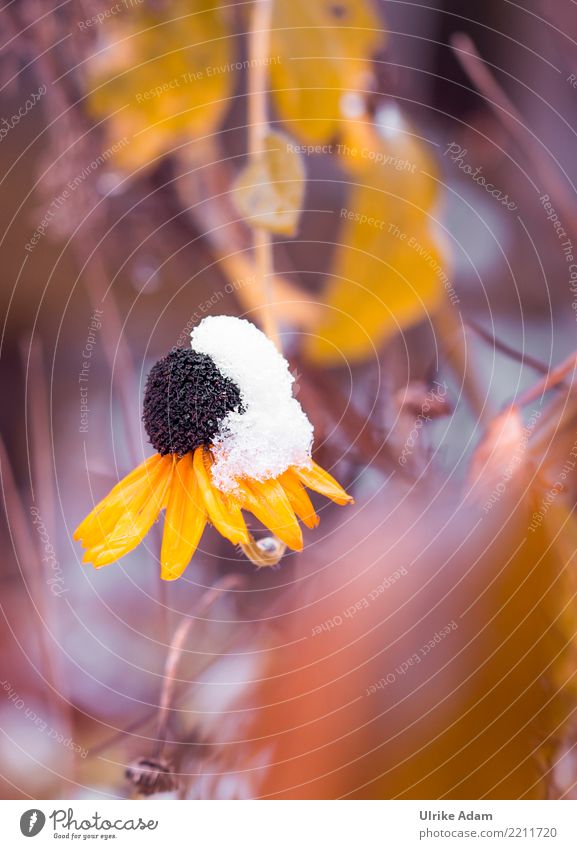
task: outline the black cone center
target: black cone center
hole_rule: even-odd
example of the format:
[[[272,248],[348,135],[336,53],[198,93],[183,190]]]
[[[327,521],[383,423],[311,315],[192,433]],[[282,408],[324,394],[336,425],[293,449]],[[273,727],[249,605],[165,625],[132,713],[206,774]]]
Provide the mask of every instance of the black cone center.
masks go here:
[[[219,430],[222,420],[233,410],[243,411],[239,389],[233,381],[223,375],[209,356],[187,349],[175,348],[165,357],[157,362],[150,371],[146,385],[143,408],[143,422],[152,446],[161,454],[175,453],[181,456],[202,445],[209,446]]]

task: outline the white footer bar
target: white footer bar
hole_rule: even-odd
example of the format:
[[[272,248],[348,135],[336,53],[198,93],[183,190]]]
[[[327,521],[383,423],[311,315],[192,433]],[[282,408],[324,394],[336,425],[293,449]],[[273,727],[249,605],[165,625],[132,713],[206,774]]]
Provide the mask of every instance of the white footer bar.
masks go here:
[[[451,802],[417,801],[112,801],[0,801],[0,821],[3,846],[109,845],[121,847],[163,846],[169,849],[200,847],[204,849],[314,849],[318,847],[334,849],[384,849],[470,847],[512,847],[524,845],[554,849],[577,849],[577,801],[473,801]]]

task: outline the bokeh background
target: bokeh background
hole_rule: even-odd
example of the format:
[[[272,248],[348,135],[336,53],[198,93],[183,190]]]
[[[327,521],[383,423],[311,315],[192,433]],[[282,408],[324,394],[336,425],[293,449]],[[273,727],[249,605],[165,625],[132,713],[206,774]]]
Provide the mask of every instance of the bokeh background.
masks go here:
[[[2,492],[6,516],[0,527],[0,792],[4,798],[127,798],[145,795],[193,798],[575,798],[576,626],[575,569],[577,266],[576,210],[577,20],[571,0],[459,2],[274,0],[266,63],[250,57],[255,3],[208,0],[10,0],[0,10],[0,233]],[[159,528],[121,562],[98,571],[84,565],[72,529],[117,480],[151,452],[140,424],[143,383],[152,364],[208,314],[237,314],[260,324],[267,303],[256,281],[251,229],[238,213],[230,187],[247,160],[251,73],[262,70],[271,126],[300,151],[307,183],[296,236],[275,235],[271,292],[298,398],[315,425],[315,458],[355,494],[355,506],[341,509],[318,499],[321,526],[275,568],[258,570],[210,528],[184,577],[171,585],[159,581]]]

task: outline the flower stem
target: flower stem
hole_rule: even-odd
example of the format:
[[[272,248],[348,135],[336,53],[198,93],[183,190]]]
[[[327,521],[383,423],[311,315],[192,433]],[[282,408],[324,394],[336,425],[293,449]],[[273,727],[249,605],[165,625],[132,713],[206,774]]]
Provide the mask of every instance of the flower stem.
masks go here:
[[[157,721],[157,734],[155,756],[159,757],[162,753],[166,738],[167,725],[176,683],[176,674],[178,665],[184,650],[186,640],[196,621],[207,613],[211,607],[223,593],[237,589],[242,586],[243,582],[240,576],[230,573],[219,580],[208,590],[202,596],[194,616],[188,617],[183,617],[173,636],[165,663],[163,681]]]

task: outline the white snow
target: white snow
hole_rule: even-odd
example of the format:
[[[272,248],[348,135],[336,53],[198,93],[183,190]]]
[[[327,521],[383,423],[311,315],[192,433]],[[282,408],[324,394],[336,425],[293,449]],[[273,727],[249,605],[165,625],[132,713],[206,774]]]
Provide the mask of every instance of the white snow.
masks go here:
[[[245,413],[231,412],[227,415],[213,444],[214,463],[212,470],[214,484],[222,491],[233,491],[236,487],[236,479],[246,477],[261,481],[276,477],[293,465],[310,465],[313,434],[313,427],[292,393],[293,378],[287,362],[270,340],[249,321],[228,316],[211,316],[204,319],[191,333],[191,348],[211,357],[221,373],[235,382],[239,389]]]

